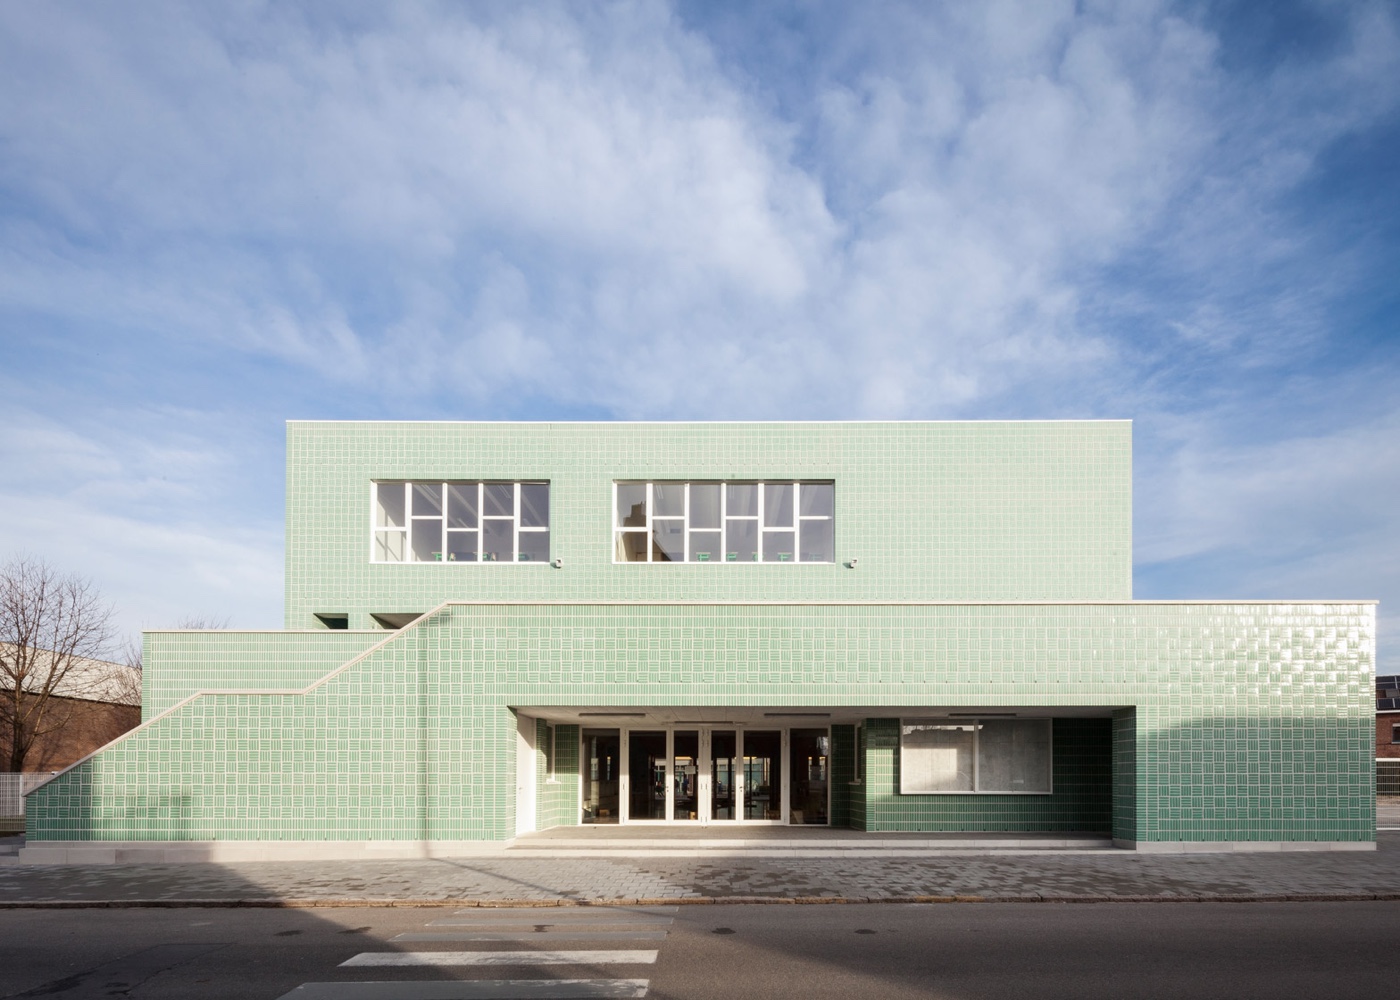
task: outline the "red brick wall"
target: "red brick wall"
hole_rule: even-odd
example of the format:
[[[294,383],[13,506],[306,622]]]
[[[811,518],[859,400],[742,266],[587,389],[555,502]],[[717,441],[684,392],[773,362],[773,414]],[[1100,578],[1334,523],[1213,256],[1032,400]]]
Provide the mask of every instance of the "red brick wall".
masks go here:
[[[1392,731],[1394,726],[1400,726],[1400,712],[1389,712],[1376,714],[1376,758],[1400,758],[1400,744],[1392,744]]]
[[[31,748],[22,768],[27,772],[56,771],[73,764],[140,723],[140,707],[70,699],[54,699],[50,702],[48,726],[54,720],[64,720],[59,731],[37,741]],[[7,734],[0,733],[0,769],[9,770],[10,756]]]

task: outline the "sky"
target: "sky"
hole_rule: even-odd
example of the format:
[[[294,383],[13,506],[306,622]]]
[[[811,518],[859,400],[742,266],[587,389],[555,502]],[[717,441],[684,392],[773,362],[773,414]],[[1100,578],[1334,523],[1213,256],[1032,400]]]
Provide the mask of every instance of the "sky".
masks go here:
[[[285,421],[293,419],[713,420],[1130,418],[1134,421],[1135,596],[1140,599],[1380,599],[1379,670],[1400,671],[1400,3],[1274,2],[682,3],[0,2],[0,559],[23,551],[93,580],[128,632],[202,615],[245,628],[281,627]]]

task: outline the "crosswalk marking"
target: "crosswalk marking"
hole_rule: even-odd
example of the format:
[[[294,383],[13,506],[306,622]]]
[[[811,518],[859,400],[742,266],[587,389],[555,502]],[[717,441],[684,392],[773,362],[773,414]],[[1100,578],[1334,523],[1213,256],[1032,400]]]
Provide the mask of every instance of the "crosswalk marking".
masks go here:
[[[569,927],[554,927],[546,929],[542,927],[533,930],[489,931],[467,930],[451,932],[418,932],[397,934],[391,940],[397,942],[466,942],[489,941],[538,941],[542,938],[548,937],[572,940],[665,940],[667,931],[646,929],[603,931],[576,931]]]
[[[459,922],[507,923],[531,923],[596,922],[614,923],[623,922],[644,922],[671,923],[675,915],[675,907],[652,910],[630,910],[617,908],[572,910],[549,908],[510,910],[496,909],[456,910],[447,919]]]
[[[453,916],[474,916],[486,918],[508,919],[512,918],[533,919],[546,916],[551,919],[566,919],[570,918],[590,920],[627,916],[675,916],[680,907],[673,905],[631,907],[617,906],[536,907],[471,907],[452,910]]]
[[[658,961],[658,950],[637,948],[609,949],[607,943],[664,941],[675,918],[676,905],[628,908],[597,907],[570,909],[527,908],[513,909],[475,908],[459,910],[447,918],[425,922],[424,929],[397,934],[385,944],[447,944],[457,942],[513,942],[519,945],[511,950],[446,950],[362,952],[341,963],[341,968],[391,967],[429,970],[474,967],[489,975],[492,968],[551,966],[653,965]],[[591,1000],[595,998],[646,998],[651,983],[646,979],[601,978],[589,979],[558,979],[536,978],[487,980],[466,978],[461,980],[304,983],[280,1000],[555,1000]],[[588,948],[590,942],[602,944],[602,948]],[[555,944],[570,944],[568,948],[547,947]],[[534,951],[529,945],[548,946]]]
[[[650,982],[644,979],[600,979],[596,980],[492,980],[441,982],[357,982],[305,983],[278,1000],[593,1000],[597,998],[645,998]]]
[[[342,963],[341,967],[379,966],[418,967],[490,965],[523,966],[573,964],[654,964],[658,953],[654,950],[584,950],[530,951],[515,950],[507,951],[363,952]]]
[[[524,927],[547,927],[565,929],[584,927],[663,928],[673,924],[675,918],[665,917],[642,919],[604,919],[585,921],[575,920],[557,921],[545,918],[506,921],[490,920],[472,920],[457,918],[445,918],[427,922],[428,926],[472,928],[479,930],[518,930]]]

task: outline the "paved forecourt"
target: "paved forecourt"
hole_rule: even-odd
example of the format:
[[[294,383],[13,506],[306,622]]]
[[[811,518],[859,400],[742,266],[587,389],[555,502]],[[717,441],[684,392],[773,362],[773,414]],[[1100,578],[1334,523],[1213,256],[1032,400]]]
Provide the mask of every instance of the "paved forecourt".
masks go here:
[[[1017,900],[1165,900],[1400,899],[1400,832],[1380,830],[1376,852],[1148,855],[1112,850],[996,854],[953,850],[904,856],[897,851],[795,858],[696,852],[688,856],[540,856],[374,861],[273,862],[99,865],[0,865],[0,907],[98,904],[111,905],[399,905],[480,906],[496,904],[554,906],[594,902],[625,905],[643,901],[670,903],[956,899]]]

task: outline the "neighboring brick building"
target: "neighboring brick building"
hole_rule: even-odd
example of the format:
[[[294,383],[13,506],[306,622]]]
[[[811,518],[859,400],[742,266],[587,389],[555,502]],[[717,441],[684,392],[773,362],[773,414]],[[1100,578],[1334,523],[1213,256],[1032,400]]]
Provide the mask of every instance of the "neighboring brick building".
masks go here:
[[[296,857],[470,852],[546,826],[592,824],[834,825],[869,831],[1099,831],[1135,850],[1375,848],[1374,671],[1374,601],[1133,601],[1131,423],[1118,421],[925,423],[545,424],[293,422],[288,429],[285,631],[147,632],[143,726],[30,796],[30,853],[88,857],[130,841],[189,857],[221,840]]]
[[[1400,759],[1400,675],[1386,675],[1376,677],[1375,753],[1377,758],[1393,758]]]
[[[34,773],[60,770],[71,766],[140,724],[141,671],[122,664],[80,657],[70,668],[47,705],[43,726],[47,732],[31,746],[24,762],[23,771]],[[0,726],[0,772],[11,770],[11,734]]]

